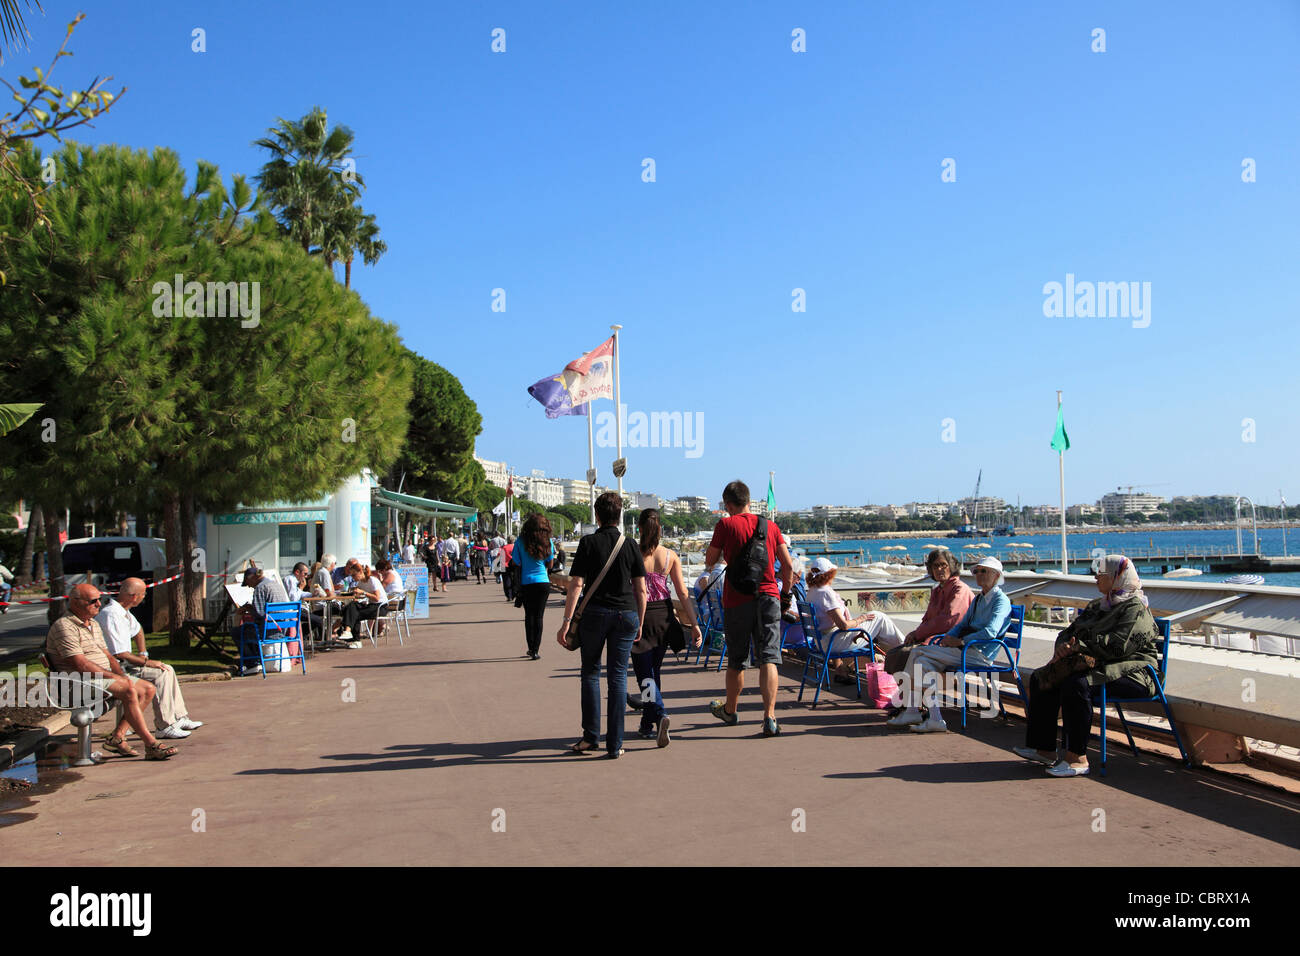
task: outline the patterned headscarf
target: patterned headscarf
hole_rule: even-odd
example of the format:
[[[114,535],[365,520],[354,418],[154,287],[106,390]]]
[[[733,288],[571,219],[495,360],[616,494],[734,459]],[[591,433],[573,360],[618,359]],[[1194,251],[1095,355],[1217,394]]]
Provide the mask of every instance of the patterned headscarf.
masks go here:
[[[1148,599],[1142,589],[1141,583],[1135,567],[1125,556],[1117,554],[1108,554],[1099,565],[1098,572],[1113,575],[1112,587],[1108,595],[1102,598],[1102,607],[1108,610],[1127,600],[1140,600],[1144,606],[1149,606]]]

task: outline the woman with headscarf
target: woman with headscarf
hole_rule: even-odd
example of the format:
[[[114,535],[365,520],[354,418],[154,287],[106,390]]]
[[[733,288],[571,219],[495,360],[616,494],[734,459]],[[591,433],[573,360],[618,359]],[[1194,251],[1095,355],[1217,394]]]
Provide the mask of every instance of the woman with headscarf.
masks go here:
[[[1013,748],[1017,756],[1046,765],[1050,775],[1061,777],[1086,775],[1089,771],[1086,753],[1093,717],[1092,692],[1098,685],[1106,685],[1108,693],[1117,696],[1138,696],[1154,692],[1154,680],[1146,665],[1157,665],[1156,627],[1134,566],[1124,555],[1112,554],[1100,560],[1096,568],[1097,587],[1102,596],[1090,602],[1072,623],[1059,634],[1052,660],[1033,674],[1029,683],[1026,746]],[[1057,714],[1065,723],[1065,759],[1057,759]]]

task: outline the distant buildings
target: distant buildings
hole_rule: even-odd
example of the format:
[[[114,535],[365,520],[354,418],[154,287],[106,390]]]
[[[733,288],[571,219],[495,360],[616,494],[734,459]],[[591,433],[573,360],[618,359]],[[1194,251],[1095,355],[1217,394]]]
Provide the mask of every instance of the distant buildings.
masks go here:
[[[1116,492],[1104,495],[1100,502],[1101,509],[1108,518],[1121,518],[1132,513],[1140,513],[1147,516],[1158,513],[1160,505],[1165,503],[1165,498],[1145,493],[1127,494]]]

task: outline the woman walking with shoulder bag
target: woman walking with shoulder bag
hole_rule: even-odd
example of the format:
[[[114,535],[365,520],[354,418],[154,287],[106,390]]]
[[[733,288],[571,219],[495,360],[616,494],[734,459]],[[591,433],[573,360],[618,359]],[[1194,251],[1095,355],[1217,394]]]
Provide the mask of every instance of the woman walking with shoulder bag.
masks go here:
[[[598,748],[600,722],[599,677],[601,652],[606,646],[607,706],[606,751],[609,758],[621,757],[626,706],[626,674],[631,645],[639,634],[646,607],[645,568],[639,549],[620,530],[622,503],[618,494],[609,491],[596,498],[595,507],[599,530],[581,539],[570,570],[564,618],[556,640],[567,649],[581,649],[582,738],[570,748],[573,753],[586,753]],[[591,582],[589,593],[583,594],[581,610],[577,602],[586,582]]]
[[[638,519],[639,543],[645,570],[646,607],[640,636],[631,649],[632,664],[641,693],[628,693],[628,704],[642,711],[639,735],[642,739],[656,738],[660,748],[669,745],[670,719],[665,711],[662,695],[661,664],[669,647],[678,652],[685,648],[683,628],[673,609],[669,587],[670,582],[690,621],[691,647],[698,648],[702,642],[702,633],[694,617],[694,609],[687,592],[678,555],[661,544],[661,525],[658,509],[643,509]]]

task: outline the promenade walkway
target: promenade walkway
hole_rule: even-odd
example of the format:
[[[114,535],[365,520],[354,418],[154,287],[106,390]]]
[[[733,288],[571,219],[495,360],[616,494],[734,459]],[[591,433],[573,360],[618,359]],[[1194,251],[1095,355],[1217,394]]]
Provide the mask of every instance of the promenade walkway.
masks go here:
[[[411,642],[321,655],[309,663],[309,673],[186,685],[186,701],[207,725],[183,742],[179,757],[159,765],[118,758],[86,771],[48,773],[29,797],[0,797],[0,845],[6,865],[715,864],[1015,865],[1300,865],[1300,800],[1149,755],[1136,760],[1115,748],[1109,777],[1059,781],[1007,752],[1023,737],[1023,723],[974,719],[968,732],[919,736],[884,728],[882,713],[835,695],[814,710],[794,702],[799,672],[783,668],[779,709],[783,737],[761,738],[756,690],[746,689],[739,727],[725,727],[708,715],[707,702],[721,693],[722,674],[679,663],[666,666],[666,695],[674,720],[674,741],[665,751],[633,736],[618,762],[563,752],[579,735],[578,658],[555,645],[559,597],[551,599],[541,661],[523,659],[522,612],[505,602],[497,586],[462,583],[434,598],[430,621],[415,623]],[[355,702],[344,701],[348,681],[355,681]]]

